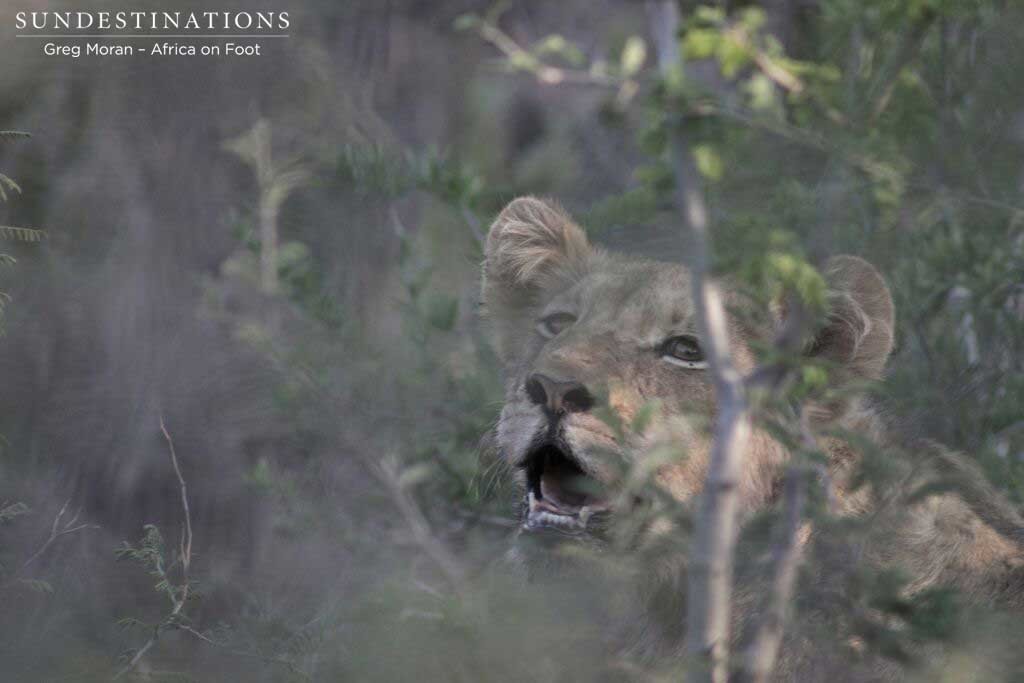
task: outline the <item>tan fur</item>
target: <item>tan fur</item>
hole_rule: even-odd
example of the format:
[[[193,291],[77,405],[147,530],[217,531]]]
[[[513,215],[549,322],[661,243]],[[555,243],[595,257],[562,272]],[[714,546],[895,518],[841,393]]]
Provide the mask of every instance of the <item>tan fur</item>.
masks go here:
[[[514,201],[505,208],[495,223],[500,228],[490,234],[487,243],[487,261],[490,266],[489,275],[494,279],[512,287],[523,286],[551,275],[552,270],[570,270],[574,264],[582,264],[590,249],[584,233],[561,209],[531,197],[524,197]]]
[[[657,469],[657,481],[676,498],[686,503],[699,493],[705,477],[710,445],[705,427],[716,411],[715,396],[706,371],[676,367],[661,359],[658,349],[669,336],[697,333],[689,275],[683,266],[608,254],[589,245],[583,231],[561,210],[535,198],[516,199],[499,215],[488,236],[482,286],[485,307],[506,376],[506,401],[495,435],[502,457],[513,467],[522,465],[535,436],[547,427],[546,418],[527,396],[523,386],[531,373],[582,383],[628,425],[642,406],[655,402],[659,412],[642,434],[625,442],[593,411],[565,415],[560,426],[583,470],[608,482],[616,476],[607,454],[630,462],[667,445],[681,456]],[[899,566],[913,573],[915,589],[944,584],[959,587],[977,599],[1024,606],[1023,542],[1014,512],[961,458],[925,444],[917,455],[925,464],[910,471],[909,481],[925,481],[953,468],[975,494],[945,493],[928,497],[911,507],[887,504],[865,487],[852,491],[850,482],[861,456],[851,445],[837,438],[820,438],[820,444],[831,456],[830,473],[839,513],[854,516],[879,515],[888,533],[869,554],[879,563]],[[807,346],[806,352],[834,363],[830,379],[836,385],[881,378],[893,344],[894,310],[889,290],[878,271],[860,258],[845,256],[832,259],[825,268],[831,310],[828,321]],[[749,514],[773,503],[789,452],[765,432],[756,430],[749,444],[741,490],[743,509]],[[852,398],[835,405],[815,406],[813,427],[840,427],[883,444],[886,438],[880,419],[861,399]],[[749,372],[754,366],[751,332],[734,320],[730,325],[731,344],[738,368]],[[577,321],[550,340],[537,333],[537,321],[553,312],[573,314]]]

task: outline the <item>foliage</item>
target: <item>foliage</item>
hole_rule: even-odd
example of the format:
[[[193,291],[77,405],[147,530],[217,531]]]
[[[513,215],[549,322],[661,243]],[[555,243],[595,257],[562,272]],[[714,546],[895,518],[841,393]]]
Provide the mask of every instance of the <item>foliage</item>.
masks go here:
[[[917,311],[922,300],[930,303],[928,315],[959,308],[960,323],[942,357],[965,358],[972,367],[988,358],[1005,371],[1008,348],[1019,349],[1020,309],[1003,298],[1019,275],[1020,248],[1000,254],[998,249],[972,249],[956,214],[976,203],[995,213],[993,230],[974,228],[971,239],[1005,240],[1017,231],[1019,208],[992,197],[990,180],[983,189],[959,184],[949,172],[937,183],[928,176],[935,157],[950,165],[949,121],[961,113],[932,115],[922,107],[921,96],[949,89],[950,72],[929,73],[929,66],[957,63],[946,33],[932,29],[951,20],[992,30],[994,16],[975,3],[892,3],[882,9],[837,1],[827,4],[816,34],[849,37],[849,42],[819,41],[798,60],[787,55],[780,41],[765,31],[766,15],[761,8],[696,7],[685,20],[679,39],[684,62],[666,69],[663,76],[607,71],[599,58],[588,65],[581,49],[563,45],[558,65],[534,47],[520,47],[498,25],[499,15],[462,17],[458,28],[471,29],[502,52],[509,69],[530,74],[542,85],[582,82],[612,90],[620,106],[642,92],[648,121],[638,143],[654,158],[636,174],[640,185],[605,201],[593,211],[599,222],[649,221],[673,187],[666,130],[683,127],[716,208],[716,269],[744,283],[750,295],[765,307],[784,296],[795,296],[816,316],[826,309],[826,288],[801,244],[830,242],[837,252],[847,248],[838,235],[866,234],[868,251],[889,248],[881,259],[883,267],[895,269],[894,286],[924,348],[925,364],[899,363],[933,372],[936,361]],[[915,654],[927,640],[952,641],[963,627],[955,607],[956,596],[942,591],[923,591],[908,599],[906,580],[883,573],[859,576],[860,590],[849,584],[847,594],[873,616],[837,628],[860,640],[869,652],[910,665],[922,666]],[[760,419],[771,423],[775,434],[809,459],[805,466],[824,467],[824,463],[802,447],[802,427],[783,409],[788,401],[808,401],[823,389],[826,369],[794,357],[784,362],[799,370],[787,393],[762,406]],[[891,456],[854,434],[845,435],[865,456],[859,482],[907,503],[919,498],[904,490]],[[983,382],[1002,407],[1022,405],[1016,380],[1005,375]],[[743,167],[756,150],[781,150],[780,142],[793,148],[778,156],[789,167],[776,169],[771,161],[749,170]],[[962,301],[979,291],[1000,292],[997,304],[968,312]],[[965,261],[993,276],[987,284],[960,285]],[[899,272],[906,265],[930,282],[935,289],[926,296]],[[989,325],[981,335],[995,346],[981,353],[976,316],[1002,321],[1003,331]],[[1005,442],[997,467],[1019,472],[1021,455],[1010,457]],[[962,446],[965,433],[992,434],[971,415],[972,426],[951,439]],[[876,533],[869,521],[843,532],[848,538]],[[827,508],[811,516],[817,526],[834,524]],[[893,380],[920,398],[921,381]],[[948,243],[936,231],[951,227],[959,239]],[[705,77],[707,61],[717,66],[718,80]],[[943,258],[924,255],[944,251],[953,269],[944,270]],[[965,160],[974,154],[970,142],[958,151]],[[940,106],[953,110],[967,103],[948,100]],[[940,155],[921,140],[947,146]],[[896,253],[908,255],[904,265],[891,260]],[[943,306],[958,291],[959,304]],[[909,240],[920,246],[903,250]],[[930,488],[923,497],[943,492]],[[920,217],[909,226],[907,215]],[[621,97],[628,84],[631,97]]]
[[[470,79],[456,86],[443,139],[406,146],[371,131],[370,117],[357,116],[343,137],[303,120],[298,142],[288,136],[295,121],[269,115],[225,147],[256,183],[225,195],[226,225],[203,221],[201,230],[235,251],[190,252],[186,277],[166,277],[184,311],[168,338],[188,341],[193,317],[219,355],[197,380],[167,342],[119,373],[101,362],[126,353],[121,345],[73,344],[106,374],[132,375],[130,414],[104,416],[126,426],[186,384],[186,430],[212,433],[208,449],[192,454],[198,493],[195,576],[181,575],[184,551],[161,517],[116,553],[127,561],[111,569],[111,541],[24,573],[25,587],[16,598],[34,617],[1,656],[44,650],[76,676],[108,681],[117,649],[129,638],[129,662],[155,632],[162,640],[139,659],[154,677],[325,680],[680,680],[679,662],[654,652],[621,652],[606,625],[637,623],[628,600],[651,566],[674,567],[688,552],[693,519],[657,485],[656,464],[685,456],[668,447],[637,466],[618,462],[622,495],[637,502],[637,512],[598,544],[544,543],[516,534],[511,476],[483,441],[503,401],[497,362],[476,316],[478,266],[488,220],[519,191],[544,194],[568,187],[564,200],[593,238],[641,243],[656,228],[678,243],[668,134],[683,127],[692,142],[715,222],[714,271],[738,283],[761,324],[780,297],[795,297],[816,317],[825,314],[828,294],[818,268],[831,253],[860,253],[886,273],[898,303],[898,349],[884,385],[850,387],[930,436],[977,457],[998,489],[1024,502],[1024,345],[1019,134],[1019,11],[995,1],[902,0],[882,3],[824,0],[795,17],[747,2],[688,8],[678,42],[686,60],[663,73],[638,5],[596,24],[564,20],[581,7],[530,11],[508,6],[429,28],[474,56]],[[932,653],[953,651],[956,665],[1012,678],[1023,669],[1013,653],[1016,626],[942,588],[915,591],[900,573],[865,569],[853,551],[887,532],[882,520],[834,515],[824,452],[807,442],[800,406],[847,398],[828,387],[829,366],[767,345],[757,360],[786,367],[786,386],[757,399],[757,420],[793,452],[808,495],[803,515],[820,530],[796,579],[795,634],[821,646],[848,675],[877,658],[909,677],[936,680],[962,672]],[[146,479],[142,448],[129,459],[104,461],[91,485],[94,511],[134,504],[110,533],[139,528],[171,493],[166,470]],[[908,491],[902,449],[852,433],[825,434],[853,445],[865,458],[853,481],[900,505],[956,488],[955,481]],[[744,600],[760,601],[784,515],[774,509],[748,520],[738,563]],[[31,453],[18,463],[4,451],[2,476],[21,466],[46,485],[0,493],[39,508],[47,490],[74,468],[56,455]],[[394,62],[414,75],[394,83],[393,120],[439,118],[416,107],[435,75],[411,68],[398,51]],[[25,504],[0,505],[5,559],[29,557],[36,541]],[[72,420],[86,401],[58,395],[27,410],[25,447],[57,421]],[[546,117],[534,141],[510,153],[504,136],[520,100],[536,101]],[[566,149],[581,155],[583,172],[554,186],[523,184],[524,167],[558,161]],[[644,595],[660,626],[678,631],[686,600],[679,591]],[[521,581],[517,562],[541,552],[556,571]],[[653,404],[628,425],[604,416],[625,439],[644,432]],[[208,404],[192,399],[234,373],[244,378]],[[362,284],[348,252],[377,263],[377,279]],[[640,544],[644,528],[674,522],[679,535]],[[108,300],[122,301],[121,260],[111,258],[114,288],[97,290]],[[4,227],[5,241],[38,241],[39,231]],[[296,80],[315,79],[321,62],[311,57]],[[16,183],[0,175],[0,198],[21,193]],[[136,439],[119,433],[102,442],[102,451]],[[90,580],[116,577],[112,598]],[[201,278],[203,300],[190,298],[189,284]],[[161,375],[149,371],[162,362],[183,367]],[[29,168],[16,174],[34,197]],[[153,306],[146,314],[161,319],[172,307]],[[47,343],[38,347],[61,357],[66,347]],[[77,298],[65,317],[80,325]],[[118,634],[110,614],[125,616]],[[238,467],[211,467],[235,457]]]
[[[41,230],[19,227],[0,225],[0,241],[38,242],[43,238],[44,234]],[[0,199],[5,203],[9,201],[9,192],[21,195],[21,187],[12,179],[8,176],[0,173]],[[7,130],[0,130],[0,142],[24,139],[30,137],[29,133]],[[0,290],[0,335],[3,331],[3,324],[4,312],[11,299],[10,295]],[[0,267],[13,265],[18,262],[12,255],[0,252]]]

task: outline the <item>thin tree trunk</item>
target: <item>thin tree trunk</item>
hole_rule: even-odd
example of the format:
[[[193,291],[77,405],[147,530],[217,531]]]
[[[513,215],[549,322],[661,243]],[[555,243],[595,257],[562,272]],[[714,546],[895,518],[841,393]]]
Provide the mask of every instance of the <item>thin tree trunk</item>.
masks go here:
[[[709,470],[698,512],[696,536],[690,556],[686,616],[686,648],[693,665],[693,679],[726,683],[728,674],[733,564],[739,507],[738,484],[751,428],[750,414],[744,392],[743,378],[733,365],[729,349],[728,325],[720,290],[710,277],[710,227],[700,178],[689,142],[680,126],[674,124],[670,130],[670,148],[676,183],[676,200],[691,238],[690,266],[699,332],[708,357],[718,405]],[[677,34],[680,21],[678,6],[673,0],[648,2],[650,22],[661,69],[666,75],[681,65]]]

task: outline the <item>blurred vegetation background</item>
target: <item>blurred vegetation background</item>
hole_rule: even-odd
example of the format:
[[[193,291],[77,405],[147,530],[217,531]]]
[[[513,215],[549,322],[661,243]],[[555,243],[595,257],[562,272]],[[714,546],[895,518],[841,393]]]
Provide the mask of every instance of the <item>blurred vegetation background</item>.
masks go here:
[[[504,202],[525,193],[558,197],[602,245],[665,259],[682,258],[686,250],[670,200],[671,171],[664,158],[665,102],[643,3],[607,0],[542,2],[310,0],[273,6],[291,13],[292,35],[259,58],[46,58],[35,43],[0,35],[0,128],[31,131],[33,138],[0,139],[0,171],[11,178],[0,224],[46,229],[42,241],[2,232],[0,364],[0,672],[11,681],[108,681],[157,633],[160,637],[123,678],[185,680],[660,680],[662,665],[616,651],[609,623],[623,622],[617,571],[582,583],[551,577],[529,583],[496,568],[514,541],[516,496],[485,438],[501,407],[500,377],[477,314],[481,237]],[[1008,0],[770,0],[684,5],[683,50],[695,71],[714,64],[719,86],[692,123],[716,227],[716,266],[757,288],[779,253],[819,263],[834,253],[861,254],[887,275],[897,304],[898,344],[885,385],[873,390],[903,434],[932,437],[975,458],[1012,501],[1024,502],[1024,168],[1023,7]],[[193,537],[184,576],[180,487],[168,455],[172,444],[188,489]],[[928,681],[939,675],[892,642],[879,637],[878,648]],[[1000,650],[984,680],[1019,675],[1021,663]],[[17,9],[83,9],[80,4],[31,1]],[[951,633],[934,613],[921,629]],[[13,8],[2,9],[2,25],[13,26]],[[234,0],[217,9],[256,9]],[[953,667],[946,680],[973,676]]]

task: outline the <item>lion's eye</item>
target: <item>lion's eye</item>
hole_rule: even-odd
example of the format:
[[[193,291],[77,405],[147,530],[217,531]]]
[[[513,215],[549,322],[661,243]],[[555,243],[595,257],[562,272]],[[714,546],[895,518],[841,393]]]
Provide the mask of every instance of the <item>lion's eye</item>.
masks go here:
[[[689,335],[681,335],[669,339],[662,345],[661,352],[662,359],[675,365],[690,369],[704,369],[708,366],[697,339]]]
[[[556,336],[571,325],[576,321],[576,317],[567,313],[555,313],[545,317],[538,322],[537,327],[537,331],[546,338],[550,339]]]

